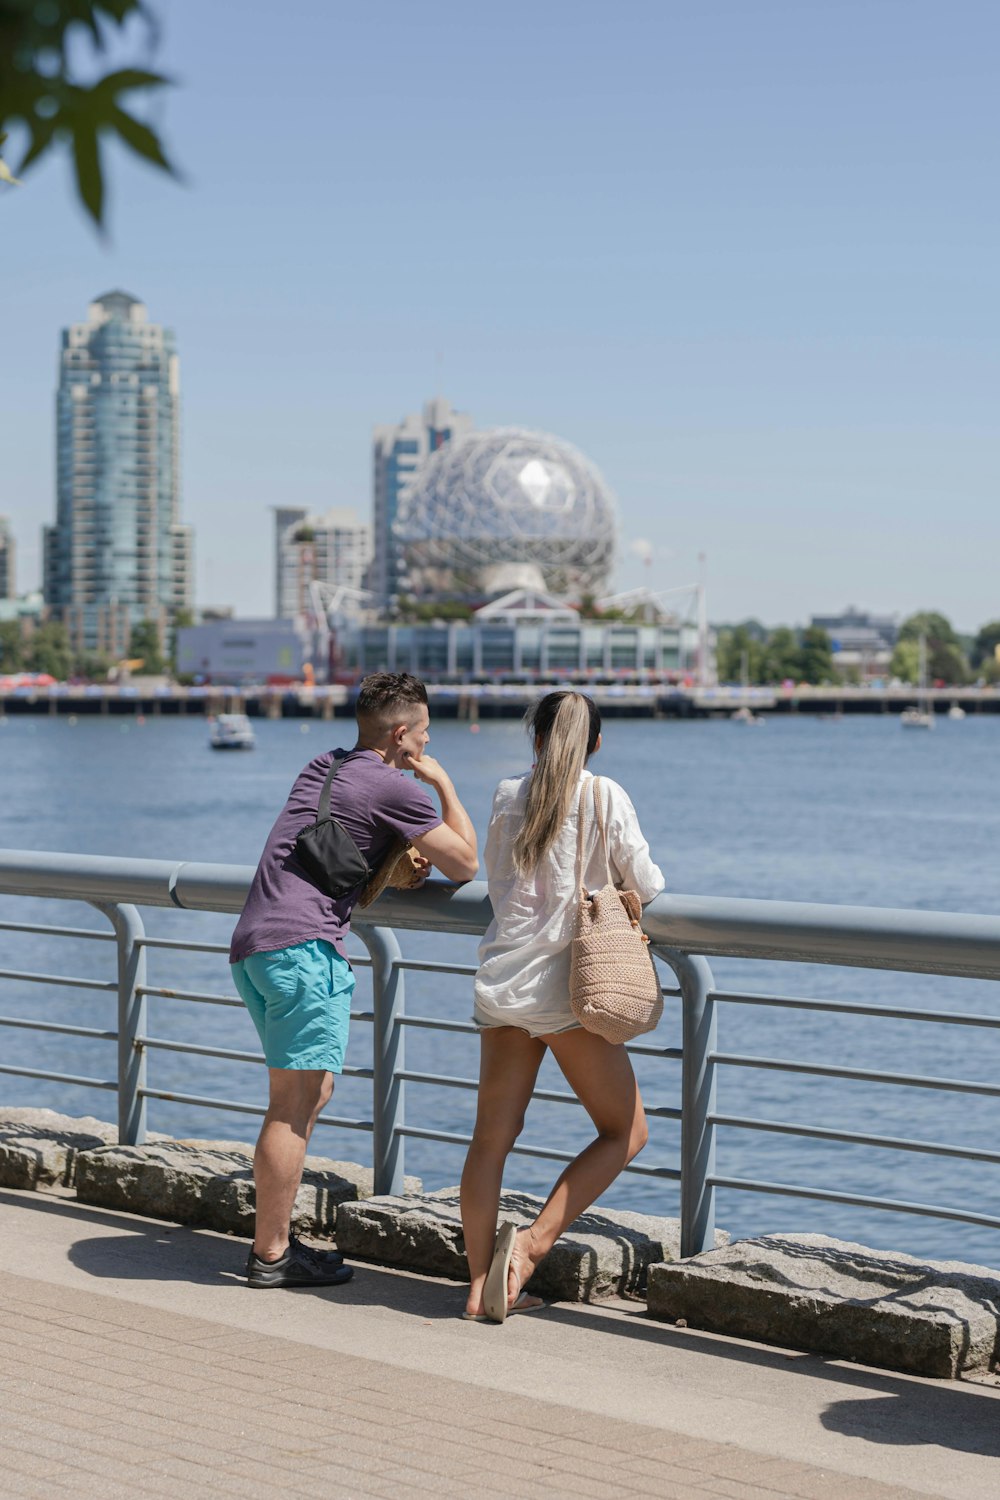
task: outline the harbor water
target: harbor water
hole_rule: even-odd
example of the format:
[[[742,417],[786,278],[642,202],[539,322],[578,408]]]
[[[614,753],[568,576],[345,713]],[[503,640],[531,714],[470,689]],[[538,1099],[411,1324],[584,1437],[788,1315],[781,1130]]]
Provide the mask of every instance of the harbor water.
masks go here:
[[[991,716],[939,721],[934,733],[902,731],[895,715],[838,719],[774,718],[759,727],[719,721],[612,721],[593,768],[619,780],[630,793],[670,892],[990,913],[1000,910],[1000,815],[996,787],[1000,758],[1000,721]],[[201,719],[22,718],[0,720],[0,845],[9,848],[253,864],[294,774],[311,755],[353,738],[350,721],[257,721],[253,753],[213,754]],[[723,1005],[718,1018],[721,1050],[996,1083],[1000,1078],[1000,1034],[991,1030]],[[720,1069],[718,1111],[982,1148],[996,1141],[996,1101],[974,1096],[727,1067]],[[717,1168],[725,1176],[748,1176],[1000,1214],[1000,1166],[720,1128]],[[1000,1232],[935,1219],[727,1190],[719,1193],[718,1222],[735,1234],[812,1230],[885,1248],[1000,1266]],[[993,983],[842,968],[715,960],[712,966],[720,987],[1000,1015],[1000,990]],[[518,723],[433,723],[431,751],[446,763],[483,837],[495,781],[528,766],[528,744]],[[266,1080],[259,1066],[154,1050],[149,1059],[150,1087],[261,1103]],[[114,1073],[114,1043],[1,1028],[0,1053],[10,1064],[110,1078]],[[151,998],[149,1031],[155,1035],[256,1052],[256,1036],[242,1011]],[[0,1014],[115,1028],[114,996],[2,980]],[[110,978],[114,953],[108,944],[3,932],[3,967]],[[253,1140],[259,1123],[254,1117],[151,1100],[148,1126],[176,1135]],[[0,1076],[0,1100],[114,1118],[114,1097],[96,1090]],[[457,1076],[475,1075],[476,1037],[410,1029],[406,1039],[408,1068]],[[225,957],[151,951],[150,984],[233,994]],[[408,1084],[407,1121],[459,1133],[471,1128],[475,1093]],[[462,1019],[471,1011],[470,980],[412,973],[406,980],[408,1012]],[[572,1150],[586,1141],[587,1123],[580,1109],[538,1102],[530,1110],[524,1141]],[[0,919],[108,929],[100,914],[79,906],[0,896]],[[408,1140],[406,1168],[434,1189],[456,1183],[463,1154],[456,1146]],[[150,934],[226,942],[232,917],[151,910],[143,914]],[[603,1202],[653,1213],[676,1213],[676,1184],[633,1175],[615,1185]],[[679,1064],[640,1058],[639,1075],[648,1104],[679,1104]],[[475,940],[403,932],[403,953],[472,961]],[[313,1149],[336,1158],[370,1161],[370,1136],[360,1131],[319,1131]],[[559,1168],[543,1159],[513,1157],[506,1185],[543,1193]],[[677,1166],[678,1125],[654,1120],[644,1161]],[[370,1120],[370,1083],[347,1079],[337,1085],[336,1112]],[[348,1062],[370,1061],[370,1027],[356,1023]],[[660,1034],[671,1045],[680,1042],[678,1003],[670,1000]],[[560,1086],[547,1060],[540,1083]]]

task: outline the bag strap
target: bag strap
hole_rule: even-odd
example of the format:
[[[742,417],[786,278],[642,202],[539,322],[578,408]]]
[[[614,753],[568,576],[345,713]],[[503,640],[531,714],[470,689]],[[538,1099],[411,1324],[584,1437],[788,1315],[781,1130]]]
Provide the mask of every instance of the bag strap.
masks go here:
[[[330,795],[332,782],[343,765],[346,758],[347,752],[342,752],[338,757],[335,753],[331,767],[325,779],[319,801],[317,813],[317,822],[328,821],[330,816]]]
[[[614,879],[610,864],[607,842],[604,813],[602,798],[603,794],[600,788],[600,778],[595,776],[593,780],[593,797],[596,821],[599,833],[601,848],[604,859],[606,874],[606,884],[614,885]]]
[[[600,777],[592,777],[592,786],[594,813],[605,863],[607,884],[614,884],[607,845],[603,808],[599,788]],[[585,780],[580,791],[578,809],[578,822],[576,864],[576,883],[580,893],[585,895],[583,884],[583,858],[584,832],[586,819],[587,785]]]

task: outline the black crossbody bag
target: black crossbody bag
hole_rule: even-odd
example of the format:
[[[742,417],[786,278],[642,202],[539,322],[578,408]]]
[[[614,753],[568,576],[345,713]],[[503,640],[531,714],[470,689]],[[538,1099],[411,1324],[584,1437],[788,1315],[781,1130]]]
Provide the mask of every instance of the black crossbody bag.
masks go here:
[[[371,869],[352,837],[338,820],[330,815],[330,794],[332,782],[344,763],[344,755],[334,759],[322,789],[315,822],[299,832],[295,844],[297,855],[313,883],[330,897],[341,898],[371,878]]]

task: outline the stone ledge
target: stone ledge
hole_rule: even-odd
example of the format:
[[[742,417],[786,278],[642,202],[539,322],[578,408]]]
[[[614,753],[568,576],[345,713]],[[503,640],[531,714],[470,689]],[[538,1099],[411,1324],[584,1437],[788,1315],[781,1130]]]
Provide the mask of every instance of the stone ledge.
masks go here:
[[[933,1262],[875,1250],[820,1235],[771,1235],[739,1241],[680,1263],[655,1265],[649,1271],[648,1308],[650,1316],[715,1332],[925,1376],[955,1378],[964,1373],[986,1372],[997,1358],[1000,1335],[1000,1272],[958,1262]]]
[[[81,1202],[252,1237],[256,1201],[252,1176],[252,1149],[240,1142],[162,1139],[139,1147],[108,1145],[83,1152],[77,1159],[76,1192]],[[373,1194],[372,1170],[355,1164],[309,1156],[293,1209],[292,1230],[328,1238],[334,1233],[338,1205]],[[408,1178],[407,1185],[419,1192],[420,1179]]]
[[[76,1164],[80,1153],[109,1144],[118,1138],[115,1127],[91,1117],[69,1117],[48,1109],[5,1107],[0,1110],[0,1186],[17,1189],[40,1190],[72,1187],[75,1180]]]
[[[572,1224],[531,1279],[530,1290],[550,1300],[591,1301],[604,1296],[637,1294],[644,1283],[647,1267],[679,1255],[679,1221],[620,1211],[590,1211]],[[361,1202],[343,1203],[337,1209],[336,1236],[338,1245],[347,1255],[461,1281],[468,1280],[457,1187],[414,1197],[372,1197]],[[544,1200],[519,1193],[504,1193],[499,1216],[523,1225],[531,1222]],[[723,1244],[728,1237],[720,1232],[717,1240]]]

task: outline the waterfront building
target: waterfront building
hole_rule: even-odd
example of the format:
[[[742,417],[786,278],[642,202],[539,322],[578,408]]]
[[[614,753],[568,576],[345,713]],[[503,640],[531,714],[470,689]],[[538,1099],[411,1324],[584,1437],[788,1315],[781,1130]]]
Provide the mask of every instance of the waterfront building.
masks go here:
[[[177,633],[176,668],[179,675],[221,684],[261,684],[269,682],[285,683],[302,681],[306,675],[306,664],[312,661],[315,637],[303,619],[231,619],[208,619],[198,625],[180,628]]]
[[[647,619],[623,620],[586,619],[563,599],[538,591],[516,589],[475,611],[468,620],[434,621],[422,624],[354,623],[337,634],[338,673],[346,679],[359,678],[370,672],[406,670],[434,683],[512,679],[524,682],[682,679],[697,674],[701,644],[697,624],[663,612]]]
[[[809,626],[824,630],[830,637],[835,664],[841,673],[857,673],[861,679],[884,676],[888,670],[898,637],[898,622],[895,616],[877,615],[850,606],[838,615],[812,615]]]
[[[103,651],[116,658],[126,654],[132,627],[145,619],[155,621],[165,641],[167,625],[179,609],[190,608],[192,596],[192,531],[180,522],[179,433],[180,379],[174,332],[149,321],[144,304],[117,290],[100,297],[89,307],[87,320],[63,330],[57,403],[57,502],[55,523],[43,529],[44,597],[54,617],[65,621],[75,650]]]
[[[574,597],[603,590],[614,561],[616,538],[615,502],[596,466],[573,446],[559,438],[518,428],[503,428],[457,436],[428,458],[401,497],[395,528],[410,592],[422,601],[444,597],[480,603],[514,588]]]
[[[275,508],[275,615],[282,620],[316,613],[313,584],[324,585],[328,591],[343,587],[355,591],[362,590],[372,558],[372,535],[370,525],[359,520],[354,509],[333,508],[322,515],[312,515],[304,508]]]
[[[16,597],[16,553],[14,537],[9,519],[5,516],[0,516],[0,600],[10,600]]]
[[[368,584],[378,608],[389,611],[405,584],[395,525],[401,498],[425,460],[453,440],[472,430],[472,418],[466,414],[455,411],[446,399],[439,397],[425,403],[422,414],[409,414],[399,424],[377,426],[373,433],[373,557]]]

